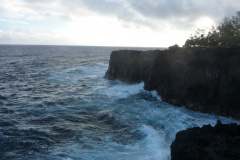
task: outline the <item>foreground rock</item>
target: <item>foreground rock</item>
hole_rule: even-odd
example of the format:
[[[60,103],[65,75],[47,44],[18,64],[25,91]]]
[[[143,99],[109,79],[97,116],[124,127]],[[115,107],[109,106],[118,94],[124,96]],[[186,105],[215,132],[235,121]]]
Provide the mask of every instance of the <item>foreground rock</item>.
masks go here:
[[[206,125],[201,128],[197,127],[188,129],[177,133],[175,141],[171,144],[171,160],[240,160],[240,126],[236,124],[222,124],[219,120],[217,124],[214,128],[209,125]]]
[[[137,83],[143,81],[145,90],[157,90],[157,91],[164,101],[171,103],[178,106],[184,106],[190,109],[207,113],[212,113],[224,116],[230,116],[236,119],[240,119],[240,64],[239,66],[240,58],[240,46],[233,47],[215,48],[198,50],[177,48],[167,50],[143,51],[134,51],[124,50],[112,52],[109,63],[109,68],[105,75],[105,78],[122,81],[128,83]]]

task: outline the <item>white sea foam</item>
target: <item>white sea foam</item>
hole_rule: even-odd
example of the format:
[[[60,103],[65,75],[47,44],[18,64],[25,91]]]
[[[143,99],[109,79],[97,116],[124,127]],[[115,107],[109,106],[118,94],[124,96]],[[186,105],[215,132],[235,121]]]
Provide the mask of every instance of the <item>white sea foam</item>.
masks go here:
[[[146,125],[141,126],[141,130],[145,135],[146,133],[146,137],[143,142],[143,148],[145,152],[148,152],[140,159],[145,160],[166,160],[170,159],[170,154],[169,145],[165,140],[165,134],[156,130],[150,126]]]
[[[109,64],[99,63],[92,63],[94,64],[90,64],[85,66],[78,67],[74,70],[76,71],[80,71],[83,73],[80,75],[87,77],[103,77],[107,69],[108,65]]]
[[[107,160],[113,160],[111,159],[120,160],[168,160],[170,156],[169,146],[164,140],[164,135],[163,135],[150,126],[144,125],[139,129],[144,135],[145,133],[145,138],[133,145],[130,144],[126,145],[119,143],[113,141],[111,137],[107,137],[103,138],[99,141],[92,140],[88,140],[85,144],[69,144],[69,146],[65,146],[66,149],[64,153],[71,157],[82,157],[79,159],[88,160],[100,159]],[[62,154],[62,151],[55,150],[54,153],[57,156]]]
[[[64,70],[60,70],[54,71],[53,72],[48,79],[49,80],[53,82],[60,83],[65,83],[69,84],[72,83],[76,83],[81,80],[88,79],[93,80],[97,78],[102,78],[104,75],[107,69],[108,65],[103,63],[92,63],[94,64],[89,64],[84,66],[80,66],[75,68],[69,68]]]
[[[159,96],[156,90],[152,90],[154,91],[151,91],[151,95],[157,99],[161,101],[162,101],[161,97]]]
[[[124,98],[128,97],[132,95],[138,94],[139,92],[143,91],[144,82],[143,84],[143,82],[138,84],[133,85],[129,85],[121,83],[120,83],[117,85],[103,89],[103,91],[101,93],[105,94],[110,97],[113,98]]]

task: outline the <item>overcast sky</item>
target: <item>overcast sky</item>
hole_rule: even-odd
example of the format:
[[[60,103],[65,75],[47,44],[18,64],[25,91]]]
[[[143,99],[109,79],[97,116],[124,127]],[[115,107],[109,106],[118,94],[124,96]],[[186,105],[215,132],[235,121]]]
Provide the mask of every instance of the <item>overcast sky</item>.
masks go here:
[[[154,47],[165,47],[176,44],[183,45],[186,39],[198,28],[203,28],[218,24],[224,16],[233,16],[240,8],[240,0],[0,0],[0,44],[38,44],[61,45],[83,45],[106,46],[131,46]]]

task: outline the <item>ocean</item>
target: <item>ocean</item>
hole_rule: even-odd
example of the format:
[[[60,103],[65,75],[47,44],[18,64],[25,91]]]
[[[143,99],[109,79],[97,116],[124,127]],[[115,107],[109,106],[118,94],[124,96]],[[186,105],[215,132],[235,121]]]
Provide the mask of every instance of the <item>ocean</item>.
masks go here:
[[[170,146],[177,132],[192,127],[207,125],[208,124],[215,125],[218,118],[224,123],[239,122],[232,119],[218,116],[191,111],[182,107],[177,107],[162,101],[155,91],[150,92],[143,89],[144,83],[132,85],[125,84],[119,81],[104,79],[103,77],[108,68],[110,54],[113,50],[126,49],[149,50],[154,48],[101,47],[67,46],[39,46],[17,45],[0,45],[0,159],[29,160],[121,160],[170,160]]]

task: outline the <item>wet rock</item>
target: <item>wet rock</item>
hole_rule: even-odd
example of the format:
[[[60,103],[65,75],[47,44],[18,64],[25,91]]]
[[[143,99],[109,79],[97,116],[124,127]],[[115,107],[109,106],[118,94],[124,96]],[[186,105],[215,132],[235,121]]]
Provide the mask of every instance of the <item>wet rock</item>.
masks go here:
[[[201,128],[197,127],[191,128],[177,133],[175,141],[171,145],[171,160],[240,160],[240,126],[234,123],[232,124],[222,124],[219,120],[215,127],[209,126],[211,125],[206,125]]]

